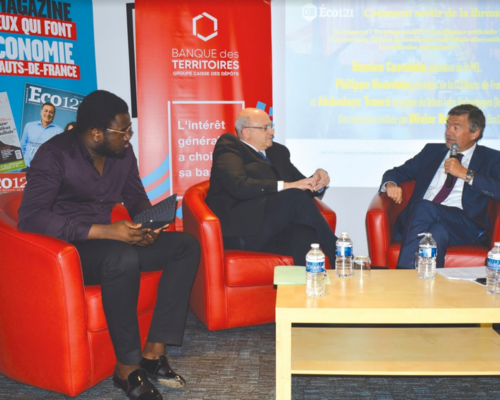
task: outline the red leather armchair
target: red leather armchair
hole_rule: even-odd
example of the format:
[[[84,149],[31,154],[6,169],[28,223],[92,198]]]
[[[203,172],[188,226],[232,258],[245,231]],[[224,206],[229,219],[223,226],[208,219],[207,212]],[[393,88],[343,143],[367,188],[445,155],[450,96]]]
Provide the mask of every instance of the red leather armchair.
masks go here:
[[[15,380],[45,389],[75,396],[111,375],[116,362],[102,306],[100,286],[84,286],[78,253],[75,248],[66,242],[47,236],[22,232],[17,229],[17,213],[23,192],[0,194],[0,373]],[[141,337],[144,345],[156,299],[156,291],[161,272],[142,273],[138,310]],[[113,210],[112,217],[115,221],[129,218],[126,209],[120,205]]]
[[[197,238],[201,246],[201,261],[191,294],[190,305],[196,316],[211,330],[215,330],[275,322],[275,312],[276,290],[273,286],[274,267],[278,265],[293,265],[292,257],[266,253],[231,250],[224,250],[223,246],[221,229],[219,221],[206,204],[205,200],[209,186],[209,181],[204,181],[189,188],[185,193],[183,200],[183,229]],[[316,204],[334,232],[336,224],[336,213],[319,200],[315,199]]]
[[[413,191],[414,185],[414,181],[409,182],[405,182],[400,185],[403,190],[403,200],[401,204],[396,204],[384,193],[377,193],[372,200],[368,208],[366,219],[366,223],[369,251],[372,265],[394,269],[396,268],[400,250],[400,242],[392,240],[392,230],[397,217],[407,204]],[[500,202],[491,200],[488,206],[491,226],[488,235],[490,239],[490,247],[483,246],[478,244],[455,246],[451,246],[448,248],[445,260],[445,267],[457,267],[478,266],[485,265],[487,254],[495,241],[500,241]]]

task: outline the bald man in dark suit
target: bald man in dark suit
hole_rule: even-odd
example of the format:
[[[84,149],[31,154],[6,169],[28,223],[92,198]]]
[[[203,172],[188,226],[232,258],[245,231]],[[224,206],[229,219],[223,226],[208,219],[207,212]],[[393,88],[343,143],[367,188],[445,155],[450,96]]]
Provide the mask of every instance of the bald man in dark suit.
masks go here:
[[[274,127],[265,111],[249,107],[239,114],[235,126],[238,136],[227,133],[220,137],[214,149],[209,191],[205,201],[220,220],[225,248],[267,252],[294,256],[295,265],[303,265],[311,243],[319,243],[334,266],[336,237],[325,220],[312,201],[312,197],[320,194],[331,181],[326,170],[319,169],[308,179],[290,162],[290,152],[284,145],[273,143]]]

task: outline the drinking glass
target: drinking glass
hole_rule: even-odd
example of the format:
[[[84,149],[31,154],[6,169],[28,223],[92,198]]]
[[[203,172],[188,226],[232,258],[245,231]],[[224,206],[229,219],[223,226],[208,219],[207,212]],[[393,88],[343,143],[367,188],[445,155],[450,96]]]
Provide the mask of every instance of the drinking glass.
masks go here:
[[[371,259],[367,256],[355,256],[353,262],[353,278],[358,279],[362,281],[370,277],[371,273]]]

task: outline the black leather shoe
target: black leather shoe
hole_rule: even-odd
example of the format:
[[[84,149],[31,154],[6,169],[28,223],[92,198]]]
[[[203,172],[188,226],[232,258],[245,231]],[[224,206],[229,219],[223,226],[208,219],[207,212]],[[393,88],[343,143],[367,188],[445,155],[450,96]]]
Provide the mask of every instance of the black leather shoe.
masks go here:
[[[163,398],[156,388],[148,379],[146,371],[142,369],[138,369],[129,374],[127,380],[123,380],[116,375],[116,371],[113,375],[113,382],[116,387],[123,390],[131,400],[163,400]]]
[[[165,356],[160,356],[159,359],[152,360],[143,358],[140,364],[142,368],[146,371],[148,376],[157,380],[160,385],[172,388],[181,388],[185,386],[186,382],[184,378],[175,372],[171,369]]]

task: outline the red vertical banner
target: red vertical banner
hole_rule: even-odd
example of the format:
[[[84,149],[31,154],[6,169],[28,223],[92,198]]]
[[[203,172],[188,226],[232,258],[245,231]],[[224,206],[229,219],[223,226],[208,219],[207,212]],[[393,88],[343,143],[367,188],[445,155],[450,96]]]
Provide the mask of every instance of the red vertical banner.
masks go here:
[[[149,197],[154,203],[175,192],[181,200],[186,189],[195,183],[209,179],[213,148],[218,137],[225,132],[234,132],[234,123],[237,115],[244,107],[259,107],[272,114],[271,12],[270,4],[262,0],[247,0],[240,2],[221,0],[197,0],[186,2],[166,2],[162,0],[136,0],[137,83],[139,134],[139,158],[141,175]],[[178,210],[177,228],[182,227],[182,210]]]

